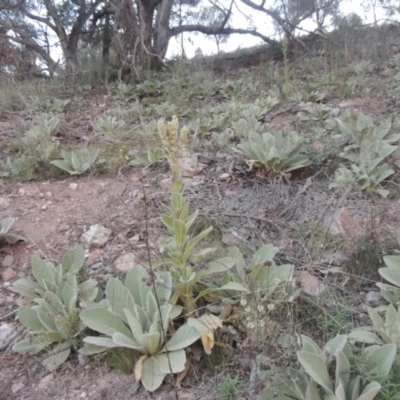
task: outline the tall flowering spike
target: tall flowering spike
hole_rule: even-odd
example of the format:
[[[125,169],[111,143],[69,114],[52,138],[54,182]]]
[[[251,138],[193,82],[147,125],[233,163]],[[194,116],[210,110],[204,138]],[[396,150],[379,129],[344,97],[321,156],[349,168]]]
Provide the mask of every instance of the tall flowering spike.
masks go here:
[[[185,148],[188,140],[188,135],[189,129],[185,125],[181,130],[180,134],[180,138],[179,147],[180,149]]]

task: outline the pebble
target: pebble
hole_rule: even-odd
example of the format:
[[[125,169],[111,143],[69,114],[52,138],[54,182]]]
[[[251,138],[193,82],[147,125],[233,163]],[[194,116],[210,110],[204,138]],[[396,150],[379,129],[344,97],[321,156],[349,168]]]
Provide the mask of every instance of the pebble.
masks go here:
[[[365,300],[365,304],[370,307],[376,308],[382,305],[388,304],[387,300],[383,297],[380,291],[369,291],[366,295]]]
[[[138,263],[137,257],[132,253],[128,253],[121,256],[116,260],[115,265],[116,269],[123,272],[126,272],[133,269]]]
[[[71,190],[76,190],[78,186],[78,184],[76,183],[71,183],[70,182],[69,187]]]
[[[5,282],[6,283],[11,280],[15,278],[17,274],[13,269],[9,268],[5,270],[2,275]]]
[[[46,376],[39,382],[38,387],[38,389],[43,389],[54,379],[54,375],[52,374],[50,374]]]
[[[101,247],[105,245],[110,238],[112,233],[111,229],[105,228],[103,225],[95,224],[90,227],[86,232],[82,234],[81,239],[82,242],[89,247]]]
[[[2,266],[5,268],[9,268],[13,265],[14,261],[14,257],[11,255],[6,255],[2,263]]]
[[[18,195],[20,196],[24,196],[26,193],[24,189],[22,188],[21,187],[18,191]]]
[[[0,350],[2,350],[7,347],[17,334],[17,332],[14,326],[10,324],[7,323],[3,323],[5,324],[0,325]]]
[[[8,207],[9,205],[9,201],[8,199],[4,197],[0,197],[0,208],[2,208],[3,209]]]
[[[25,386],[22,382],[18,382],[20,383],[16,383],[11,386],[12,393],[16,393],[17,392]]]

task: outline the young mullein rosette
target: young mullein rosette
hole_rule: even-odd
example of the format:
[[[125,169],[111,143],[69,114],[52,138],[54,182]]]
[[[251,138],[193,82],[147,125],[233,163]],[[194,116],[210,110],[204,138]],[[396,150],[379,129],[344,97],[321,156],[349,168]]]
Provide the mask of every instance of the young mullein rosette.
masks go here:
[[[185,349],[200,338],[200,333],[196,327],[185,324],[173,332],[169,332],[170,322],[181,314],[182,309],[171,304],[170,300],[172,292],[172,278],[170,272],[163,272],[151,274],[143,267],[139,265],[132,270],[128,272],[124,284],[117,278],[111,278],[107,283],[105,293],[107,298],[99,303],[97,307],[84,311],[79,315],[83,323],[91,329],[101,334],[100,336],[88,336],[84,338],[84,347],[80,352],[86,355],[95,354],[116,347],[123,347],[135,350],[142,355],[135,365],[135,376],[137,380],[142,382],[145,388],[150,391],[156,390],[162,383],[167,374],[181,372],[185,369],[186,359]]]

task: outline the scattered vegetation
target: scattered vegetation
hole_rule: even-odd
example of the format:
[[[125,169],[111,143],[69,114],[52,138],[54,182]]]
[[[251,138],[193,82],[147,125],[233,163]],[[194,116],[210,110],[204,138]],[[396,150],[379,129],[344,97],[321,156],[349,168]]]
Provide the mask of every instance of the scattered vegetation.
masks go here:
[[[256,398],[261,399],[400,399],[400,388],[398,384],[400,333],[400,256],[387,251],[381,241],[365,241],[383,230],[382,226],[367,227],[364,220],[358,232],[333,233],[325,222],[349,199],[354,209],[360,199],[383,209],[398,201],[398,157],[400,136],[396,117],[386,120],[360,106],[358,112],[340,111],[370,92],[397,94],[399,73],[381,90],[374,82],[374,74],[386,67],[373,60],[362,60],[354,53],[347,62],[333,51],[316,56],[312,66],[305,63],[292,64],[291,41],[283,41],[283,62],[242,71],[239,76],[217,74],[217,65],[204,72],[202,62],[176,60],[167,72],[155,74],[146,70],[138,72],[138,82],[107,83],[101,94],[91,94],[92,87],[80,82],[58,91],[62,100],[42,93],[21,95],[17,108],[14,96],[5,109],[22,108],[26,121],[12,131],[10,140],[1,148],[0,176],[18,181],[56,177],[67,171],[68,175],[101,174],[120,175],[141,166],[143,176],[155,170],[160,181],[169,167],[168,200],[157,201],[157,245],[145,231],[146,260],[129,272],[108,279],[103,292],[95,280],[86,280],[84,249],[72,247],[56,265],[35,255],[32,259],[32,279],[20,278],[10,288],[32,303],[19,307],[17,317],[29,333],[12,348],[17,352],[37,355],[48,370],[55,370],[76,354],[90,359],[103,352],[107,365],[133,374],[149,392],[157,391],[170,374],[174,386],[200,364],[224,369],[224,378],[211,388],[216,399]],[[219,220],[195,200],[203,194],[183,172],[185,157],[195,151],[212,163],[203,177],[219,197]],[[249,214],[243,215],[241,204],[233,214],[224,209],[230,198],[238,197],[237,203],[252,203],[231,188],[239,180],[268,190],[261,203],[256,203]],[[388,303],[361,315],[360,290],[370,291],[372,285]],[[11,244],[23,238],[10,232],[14,217],[0,220],[0,244]],[[226,217],[243,219],[247,224],[233,231],[235,245],[225,245]],[[351,270],[326,259],[328,254],[358,257],[359,264]],[[96,107],[87,110],[78,103],[88,96],[100,96]],[[324,209],[314,209],[303,216],[297,209],[304,203],[312,210],[319,195]],[[400,56],[390,57],[389,68],[400,71]],[[248,364],[236,373],[238,352]],[[142,210],[152,206],[143,188]],[[318,289],[308,287],[312,277],[318,281]],[[359,229],[351,220],[348,231]],[[384,282],[374,282],[378,271]],[[385,229],[385,239],[393,234]]]

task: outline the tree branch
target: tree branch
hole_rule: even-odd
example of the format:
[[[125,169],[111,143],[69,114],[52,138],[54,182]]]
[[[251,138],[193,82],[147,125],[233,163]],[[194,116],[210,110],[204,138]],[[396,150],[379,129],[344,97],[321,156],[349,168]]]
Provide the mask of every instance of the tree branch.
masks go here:
[[[55,25],[52,24],[49,19],[32,14],[29,12],[25,12],[25,15],[31,19],[35,20],[36,21],[41,22],[45,24],[55,32],[56,32],[56,28]]]
[[[203,25],[197,24],[192,25],[184,25],[172,28],[170,30],[171,37],[176,36],[184,32],[199,32],[208,35],[219,35],[242,34],[249,34],[260,38],[264,41],[272,46],[276,47],[280,47],[279,43],[276,41],[254,30],[244,29],[225,28],[217,27],[208,27]]]

